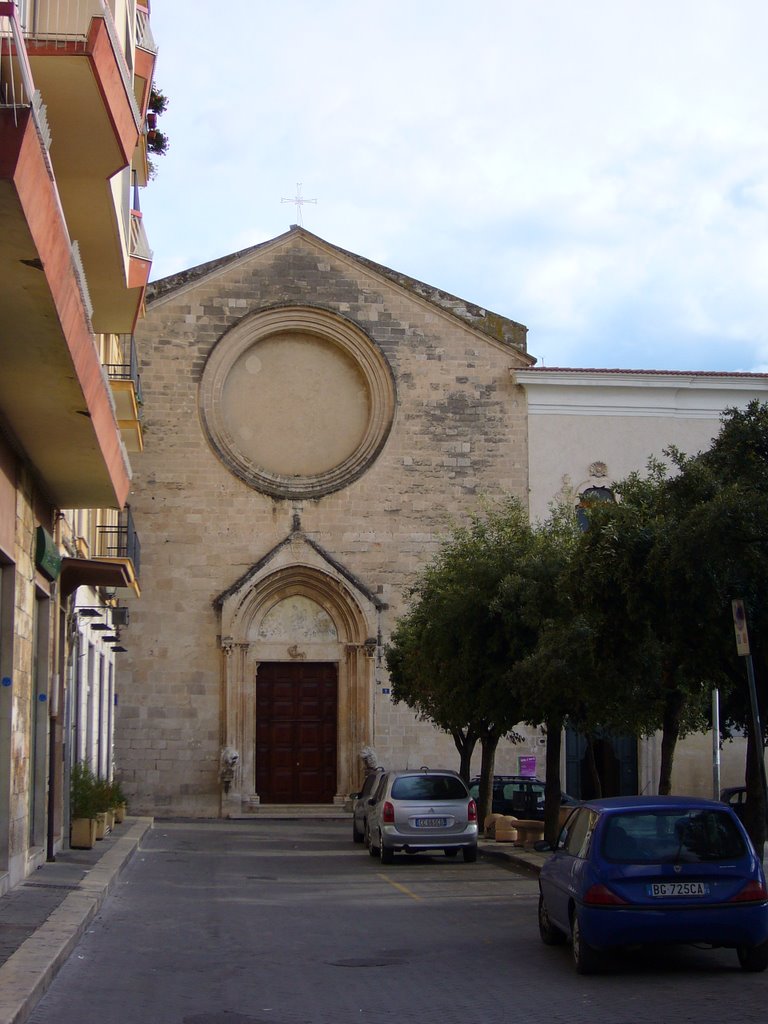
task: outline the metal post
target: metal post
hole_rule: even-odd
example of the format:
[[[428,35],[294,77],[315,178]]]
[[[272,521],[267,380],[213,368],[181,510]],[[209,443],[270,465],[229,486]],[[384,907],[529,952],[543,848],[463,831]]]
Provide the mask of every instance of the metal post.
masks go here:
[[[712,759],[713,781],[713,800],[719,800],[721,785],[721,764],[720,741],[719,689],[713,687],[712,696]]]

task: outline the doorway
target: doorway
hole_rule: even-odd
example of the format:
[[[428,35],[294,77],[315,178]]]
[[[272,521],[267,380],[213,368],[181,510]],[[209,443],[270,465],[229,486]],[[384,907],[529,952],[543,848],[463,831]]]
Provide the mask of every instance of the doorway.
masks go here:
[[[256,682],[256,790],[264,804],[325,804],[333,802],[337,786],[338,671],[335,662],[266,662],[259,665]]]

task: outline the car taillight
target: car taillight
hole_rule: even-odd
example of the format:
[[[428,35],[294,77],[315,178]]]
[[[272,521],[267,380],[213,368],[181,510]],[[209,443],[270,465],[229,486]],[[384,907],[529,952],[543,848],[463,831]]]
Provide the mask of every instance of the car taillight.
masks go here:
[[[477,822],[477,807],[476,803],[474,799],[470,799],[468,806],[468,810],[467,814],[469,822]]]
[[[594,884],[584,894],[583,901],[585,904],[602,906],[621,905],[628,902],[602,884]]]
[[[382,821],[385,823],[394,823],[395,817],[394,807],[392,803],[387,801],[383,804],[382,813]]]
[[[751,880],[734,896],[731,898],[730,902],[758,902],[768,900],[768,892],[765,886],[760,882],[755,880]]]

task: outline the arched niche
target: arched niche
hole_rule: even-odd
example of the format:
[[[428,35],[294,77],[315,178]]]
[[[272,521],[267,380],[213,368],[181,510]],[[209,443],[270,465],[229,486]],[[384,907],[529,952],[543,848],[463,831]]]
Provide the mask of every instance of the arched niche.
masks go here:
[[[331,566],[291,562],[289,557],[302,553],[302,538],[296,538],[282,556],[286,564],[265,566],[260,572],[252,573],[221,599],[222,657],[222,747],[238,751],[238,764],[224,800],[224,813],[233,816],[256,812],[262,799],[257,787],[257,699],[260,667],[267,663],[331,663],[337,672],[336,789],[333,802],[341,804],[359,782],[361,748],[371,744],[378,608],[370,596]]]

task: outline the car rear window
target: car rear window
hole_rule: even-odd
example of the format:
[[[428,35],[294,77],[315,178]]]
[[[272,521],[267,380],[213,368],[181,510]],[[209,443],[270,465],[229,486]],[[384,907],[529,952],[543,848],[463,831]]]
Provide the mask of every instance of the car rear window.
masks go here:
[[[425,800],[459,800],[466,799],[468,794],[465,786],[461,779],[453,776],[443,775],[415,775],[397,778],[393,783],[391,793],[393,799],[408,801]]]
[[[747,852],[744,839],[730,814],[718,811],[693,809],[689,811],[647,811],[613,815],[606,820],[603,832],[602,847],[603,855],[610,860],[638,863],[665,862],[710,862],[739,858]]]

